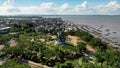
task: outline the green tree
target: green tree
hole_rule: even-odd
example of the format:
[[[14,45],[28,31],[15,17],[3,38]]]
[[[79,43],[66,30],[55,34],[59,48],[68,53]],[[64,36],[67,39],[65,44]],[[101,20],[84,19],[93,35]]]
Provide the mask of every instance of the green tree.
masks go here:
[[[82,42],[78,42],[77,45],[78,50],[79,48],[80,53],[84,52],[86,48],[85,49],[86,44]]]
[[[24,52],[21,50],[22,49],[17,46],[12,46],[14,47],[6,47],[2,50],[7,54],[11,54],[13,57],[17,57],[19,56]]]
[[[0,68],[32,68],[27,64],[29,63],[25,63],[23,62],[24,63],[19,63],[16,61],[12,59],[10,59],[8,60],[1,65]]]
[[[62,63],[64,64],[60,63],[58,63],[53,67],[56,68],[74,68],[74,67],[73,63],[66,61],[68,62]]]

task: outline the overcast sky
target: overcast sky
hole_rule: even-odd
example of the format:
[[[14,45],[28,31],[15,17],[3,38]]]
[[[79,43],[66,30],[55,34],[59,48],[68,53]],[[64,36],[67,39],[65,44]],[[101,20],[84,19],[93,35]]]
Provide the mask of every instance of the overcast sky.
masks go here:
[[[26,14],[35,14],[50,15],[120,15],[120,0],[0,0],[0,15],[11,15]]]

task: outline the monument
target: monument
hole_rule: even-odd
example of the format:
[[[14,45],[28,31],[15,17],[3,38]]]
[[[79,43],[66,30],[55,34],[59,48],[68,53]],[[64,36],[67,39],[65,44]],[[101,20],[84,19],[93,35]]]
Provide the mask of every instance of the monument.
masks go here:
[[[64,32],[65,28],[62,24],[62,27],[60,27],[59,32],[57,34],[57,39],[56,44],[59,45],[65,45],[66,44],[65,39],[65,33]]]

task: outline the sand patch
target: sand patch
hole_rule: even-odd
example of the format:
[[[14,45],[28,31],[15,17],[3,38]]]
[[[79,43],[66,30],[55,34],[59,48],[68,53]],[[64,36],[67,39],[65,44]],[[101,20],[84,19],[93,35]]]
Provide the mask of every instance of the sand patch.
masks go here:
[[[4,48],[4,45],[0,45],[0,50]]]
[[[9,42],[11,47],[14,46],[16,46],[17,42],[16,44],[15,40],[11,39]]]
[[[68,35],[67,40],[68,38],[68,41],[72,42],[76,47],[77,43],[78,42],[83,42],[80,38],[76,36]]]
[[[86,47],[89,51],[93,51],[94,53],[95,50],[92,46],[88,45]]]

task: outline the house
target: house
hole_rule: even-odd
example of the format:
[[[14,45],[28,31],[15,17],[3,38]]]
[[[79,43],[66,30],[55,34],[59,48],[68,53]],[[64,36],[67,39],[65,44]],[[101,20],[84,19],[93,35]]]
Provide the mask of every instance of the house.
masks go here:
[[[11,27],[4,27],[0,28],[0,34],[3,34],[8,33]]]
[[[8,30],[12,27],[2,27],[1,29],[0,27],[0,31]]]

